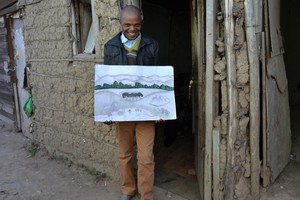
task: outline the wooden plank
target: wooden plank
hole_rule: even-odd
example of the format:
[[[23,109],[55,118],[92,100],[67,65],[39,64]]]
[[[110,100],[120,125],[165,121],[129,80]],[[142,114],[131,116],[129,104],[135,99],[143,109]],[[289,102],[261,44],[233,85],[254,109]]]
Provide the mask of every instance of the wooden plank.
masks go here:
[[[17,0],[1,0],[0,5],[0,10],[9,6],[17,2]]]
[[[234,0],[225,0],[225,42],[226,54],[227,68],[226,66],[227,72],[227,79],[228,105],[229,113],[228,118],[227,157],[227,171],[226,169],[225,199],[234,199],[234,189],[235,185],[234,174],[234,168],[236,164],[234,145],[237,136],[238,124],[237,114],[238,110],[238,94],[236,86],[237,75],[236,74],[236,62],[234,48],[234,23],[235,23],[233,14],[233,10]]]
[[[13,87],[9,84],[5,85],[3,84],[1,89],[0,87],[1,102],[4,103],[2,102],[6,102],[8,103],[13,101],[12,88]]]
[[[213,169],[213,199],[215,200],[219,200],[220,198],[220,130],[216,128],[214,128],[213,131]]]
[[[280,30],[280,1],[282,0],[268,0],[268,15],[266,15],[266,18],[268,18],[269,24],[270,33],[271,51],[271,56],[274,56],[279,55],[282,53],[283,49],[282,38]]]
[[[5,48],[0,48],[0,55],[8,55],[8,50]]]
[[[0,48],[2,48],[7,49],[8,45],[8,43],[6,42],[0,42]]]
[[[205,152],[204,175],[204,200],[212,199],[212,168],[211,164],[212,160],[212,137],[213,123],[215,111],[215,99],[214,68],[215,52],[216,30],[216,14],[217,0],[212,0],[210,1],[206,1],[206,35],[205,33],[206,39],[206,73],[205,78],[206,76],[205,87],[205,121]]]
[[[245,13],[246,35],[247,41],[248,53],[250,77],[250,144],[251,166],[251,195],[254,200],[259,199],[259,186],[260,188],[259,179],[260,168],[259,153],[260,123],[260,74],[259,59],[257,50],[256,31],[255,22],[253,1],[249,0],[244,0]]]
[[[5,35],[0,35],[0,42],[7,42],[7,40]],[[1,47],[2,47],[2,46],[1,45]]]
[[[14,125],[14,121],[11,115],[8,114],[0,110],[0,120],[2,120],[2,121],[11,125]]]
[[[15,108],[14,106],[15,112],[15,119],[16,125],[15,127],[17,131],[21,130],[21,119],[19,109],[20,108],[18,99],[17,82],[16,72],[15,71],[11,71],[10,75],[12,84],[13,84],[13,92],[14,100]],[[12,39],[13,32],[12,27],[13,19],[9,18],[11,19],[6,19],[5,22],[7,30],[8,49],[10,60],[10,66],[15,66],[14,54],[13,37]]]
[[[256,20],[256,32],[259,33],[261,32],[263,28],[263,23],[261,22],[263,22],[262,18],[263,14],[262,9],[263,11],[263,4],[262,6],[263,1],[261,0],[254,0],[255,4],[254,2],[254,9]]]
[[[13,102],[9,102],[7,103],[2,104],[1,106],[1,109],[2,111],[7,113],[12,116],[13,116],[14,112],[14,106]],[[3,101],[1,102],[3,103]]]
[[[38,3],[42,1],[43,0],[18,0],[18,4],[20,8],[21,7],[24,6]]]
[[[267,187],[270,183],[270,171],[268,167],[268,163],[267,158],[268,154],[267,135],[267,107],[266,100],[267,96],[266,91],[266,58],[265,35],[263,31],[262,36],[262,47],[261,51],[262,71],[262,119],[262,130],[263,138],[262,136],[263,141],[262,145],[263,149],[263,159],[261,175],[263,179],[263,187]]]
[[[99,24],[99,18],[96,12],[95,7],[95,0],[91,0],[92,12],[92,21],[94,29],[93,29],[95,33],[95,35],[100,35]],[[102,57],[100,56],[105,54],[102,54],[100,44],[98,41],[97,37],[96,39],[95,46],[96,57],[98,58]]]
[[[11,5],[11,6],[6,8],[2,10],[0,10],[0,16],[6,15],[6,14],[14,12],[18,10],[18,6],[16,2],[15,4]]]
[[[15,66],[14,57],[14,49],[13,44],[12,31],[12,27],[11,20],[13,19],[5,19],[5,23],[7,30],[7,37],[8,53],[9,55],[7,56],[8,60],[6,61],[9,61],[9,66]],[[16,82],[17,82],[15,74],[14,70],[13,72],[12,70],[10,74],[11,78],[11,82],[15,83]]]
[[[9,61],[10,59],[8,55],[0,55],[0,61]]]
[[[204,57],[204,29],[205,31],[204,22],[204,9],[205,9],[203,0],[192,0],[191,7],[191,23],[192,45],[192,79],[194,80],[194,84],[192,85],[193,95],[192,94],[194,112],[193,110],[193,126],[192,130],[195,135],[194,142],[195,140],[195,167],[196,169],[199,188],[200,195],[200,199],[203,200],[204,198],[204,163],[205,155],[204,157],[205,141],[205,119],[204,106],[205,102],[204,95],[205,88],[204,83]]]
[[[7,32],[6,28],[2,27],[0,29],[0,35],[6,35],[7,33]]]
[[[8,88],[8,86],[0,90],[1,100],[0,98],[0,103],[5,104],[13,104],[13,97],[11,88]]]

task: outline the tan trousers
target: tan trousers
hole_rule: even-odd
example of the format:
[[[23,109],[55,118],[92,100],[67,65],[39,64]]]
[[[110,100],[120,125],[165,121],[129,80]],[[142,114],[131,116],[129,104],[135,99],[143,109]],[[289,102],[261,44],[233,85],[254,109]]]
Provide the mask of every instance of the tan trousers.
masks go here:
[[[155,134],[155,122],[119,122],[116,127],[117,129],[117,135],[119,150],[119,160],[121,180],[121,185],[122,193],[128,195],[133,196],[136,191],[136,183],[134,173],[133,160],[133,156],[134,136],[135,134],[137,146],[137,155],[138,171],[137,175],[139,192],[141,195],[141,200],[153,200],[154,174],[154,159],[153,150]]]

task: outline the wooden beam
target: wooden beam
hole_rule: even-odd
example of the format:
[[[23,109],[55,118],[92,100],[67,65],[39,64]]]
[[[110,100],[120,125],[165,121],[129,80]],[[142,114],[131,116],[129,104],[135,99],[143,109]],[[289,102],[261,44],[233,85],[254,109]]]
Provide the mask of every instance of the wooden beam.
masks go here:
[[[205,87],[205,146],[205,153],[204,174],[204,200],[212,199],[212,141],[212,137],[213,125],[215,110],[215,93],[214,70],[215,51],[216,31],[216,14],[217,0],[206,1],[206,35],[205,33],[206,39],[206,71],[205,78],[206,76]]]
[[[258,52],[256,36],[256,30],[257,28],[255,22],[256,22],[255,17],[253,2],[252,0],[244,0],[245,13],[246,35],[248,51],[249,66],[250,72],[250,145],[251,167],[251,194],[253,200],[259,199],[259,186],[260,188],[259,179],[260,168],[259,155],[259,149],[260,127],[260,72]]]
[[[228,119],[227,156],[226,184],[225,185],[225,199],[234,199],[234,189],[235,185],[234,174],[234,168],[236,164],[234,149],[234,144],[236,140],[238,127],[238,120],[237,116],[238,108],[238,94],[236,86],[237,75],[236,74],[236,62],[234,48],[234,36],[235,34],[234,25],[233,8],[234,0],[225,0],[225,36],[226,58],[227,82],[228,102],[228,106],[229,112]]]

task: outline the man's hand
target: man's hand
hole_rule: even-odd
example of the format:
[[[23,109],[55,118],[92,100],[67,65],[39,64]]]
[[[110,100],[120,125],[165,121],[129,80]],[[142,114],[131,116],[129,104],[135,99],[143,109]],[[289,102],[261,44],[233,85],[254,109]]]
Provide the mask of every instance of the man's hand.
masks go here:
[[[104,124],[108,125],[112,125],[114,122],[110,120],[111,121],[105,121]]]
[[[156,120],[155,123],[164,123],[166,121],[162,119],[159,120]]]

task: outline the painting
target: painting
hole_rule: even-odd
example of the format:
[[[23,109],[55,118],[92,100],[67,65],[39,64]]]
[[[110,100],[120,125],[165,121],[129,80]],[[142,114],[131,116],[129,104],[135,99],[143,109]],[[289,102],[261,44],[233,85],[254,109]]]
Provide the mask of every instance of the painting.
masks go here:
[[[172,66],[145,66],[123,65],[105,65],[95,64],[94,109],[94,120],[97,122],[102,122],[111,121],[115,122],[126,121],[147,121],[168,120],[172,120],[176,119],[176,108],[174,90],[174,71]]]

